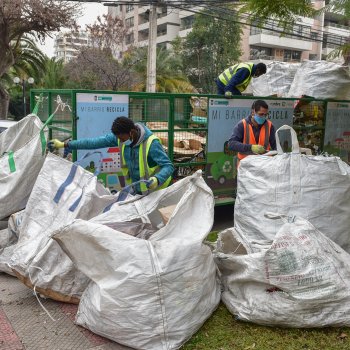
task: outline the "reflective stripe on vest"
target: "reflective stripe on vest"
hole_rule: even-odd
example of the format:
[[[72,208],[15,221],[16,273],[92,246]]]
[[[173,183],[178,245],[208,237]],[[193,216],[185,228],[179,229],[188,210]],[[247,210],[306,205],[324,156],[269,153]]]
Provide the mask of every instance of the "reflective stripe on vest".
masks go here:
[[[254,132],[251,124],[247,123],[245,119],[242,120],[242,121],[244,128],[244,135],[243,144],[258,144],[264,147],[266,151],[270,150],[269,137],[270,139],[270,132],[272,124],[271,121],[267,120],[261,128],[260,130],[259,141],[257,142],[255,138]],[[249,156],[246,154],[238,153],[238,159],[241,160],[247,156]]]
[[[241,63],[235,65],[228,68],[222,73],[219,75],[218,79],[226,86],[229,82],[238,69],[243,68],[247,68],[249,71],[249,76],[240,84],[236,85],[236,88],[241,92],[242,92],[246,89],[250,82],[252,78],[252,69],[254,64],[252,63]]]
[[[140,144],[139,149],[139,164],[140,180],[147,180],[154,175],[159,172],[160,168],[159,166],[149,167],[147,161],[148,155],[151,145],[154,140],[160,140],[156,136],[152,135],[145,141]],[[124,152],[125,148],[125,145],[122,145],[121,166],[123,175],[125,179],[126,184],[128,185],[132,183],[132,180],[129,173],[125,160],[125,156]],[[162,185],[158,186],[156,190],[166,188],[170,184],[172,177],[170,176]],[[150,192],[145,183],[140,183],[141,192],[144,194]]]

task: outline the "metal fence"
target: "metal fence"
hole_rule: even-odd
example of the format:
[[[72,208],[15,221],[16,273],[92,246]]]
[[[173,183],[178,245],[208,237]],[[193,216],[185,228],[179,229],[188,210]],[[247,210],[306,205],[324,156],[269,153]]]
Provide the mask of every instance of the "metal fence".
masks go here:
[[[203,95],[125,92],[74,90],[36,90],[31,90],[31,109],[39,101],[39,117],[44,121],[54,112],[54,117],[50,126],[50,138],[57,138],[61,140],[76,139],[77,135],[77,122],[79,118],[77,111],[77,94],[84,94],[127,95],[128,103],[128,115],[133,121],[144,123],[161,141],[176,169],[174,176],[174,181],[191,174],[201,168],[204,172],[204,177],[218,198],[228,196],[232,198],[235,194],[236,173],[234,160],[235,155],[230,152],[226,152],[226,144],[235,122],[226,121],[224,133],[214,136],[220,138],[223,145],[219,153],[209,153],[208,159],[208,141],[213,142],[213,130],[218,124],[213,123],[213,101],[221,99],[225,102],[222,96],[212,95]],[[284,99],[265,97],[273,105],[282,106],[288,104],[292,106],[292,110],[288,112],[290,116],[290,123],[297,132],[300,146],[310,148],[314,154],[326,152],[340,156],[346,161],[350,162],[350,117],[349,113],[350,101],[331,101],[311,99]],[[223,187],[223,178],[215,167],[223,165],[228,169],[230,174],[230,180]],[[246,100],[244,105],[250,105],[257,97],[243,97],[239,96],[237,101]],[[283,146],[286,151],[290,149],[290,141],[286,137]],[[278,110],[276,116],[272,109],[271,121],[275,122],[274,118],[278,118]]]

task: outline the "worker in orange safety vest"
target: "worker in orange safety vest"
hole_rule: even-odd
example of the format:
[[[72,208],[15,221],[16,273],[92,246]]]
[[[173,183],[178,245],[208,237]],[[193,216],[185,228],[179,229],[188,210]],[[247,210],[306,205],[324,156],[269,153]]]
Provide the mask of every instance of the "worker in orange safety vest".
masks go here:
[[[266,102],[262,100],[258,100],[253,103],[251,115],[240,121],[235,125],[231,136],[228,142],[228,147],[230,150],[238,152],[238,159],[241,160],[249,155],[263,154],[271,150],[276,150],[276,146],[275,129],[271,121],[267,119],[268,117],[268,106]]]

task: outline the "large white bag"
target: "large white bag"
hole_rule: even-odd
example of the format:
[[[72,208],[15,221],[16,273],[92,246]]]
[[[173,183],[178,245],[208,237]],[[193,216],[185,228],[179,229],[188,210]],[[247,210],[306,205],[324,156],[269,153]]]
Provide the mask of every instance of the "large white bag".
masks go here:
[[[39,172],[45,159],[48,130],[36,115],[29,115],[0,134],[0,219],[4,218],[24,208],[28,199]]]
[[[279,97],[285,97],[289,91],[295,75],[300,65],[299,63],[291,63],[274,61],[267,64],[267,69],[266,74],[262,75],[257,79],[252,79],[251,83],[254,96],[265,96],[276,95]]]
[[[11,215],[8,221],[8,228],[0,230],[0,271],[14,276],[15,274],[9,266],[10,259],[12,255],[19,237],[19,228],[24,215],[24,210]]]
[[[273,241],[259,247],[257,243],[251,244],[241,232],[234,228],[220,232],[216,250],[214,254],[216,262],[221,272],[224,290],[222,296],[223,301],[230,311],[240,319],[266,325],[298,327],[350,326],[350,255],[329,239],[306,220],[299,217],[269,216],[283,223]]]
[[[154,192],[147,196],[114,206],[107,212],[88,221],[78,220],[55,233],[54,237],[80,270],[92,280],[82,296],[79,306],[76,323],[117,342],[138,349],[166,350],[177,349],[195,333],[216,308],[220,299],[220,288],[217,278],[217,271],[210,248],[202,243],[213,225],[214,205],[213,194],[198,172],[165,189]],[[112,223],[141,220],[161,228],[147,240],[136,238],[106,226]],[[172,206],[174,209],[168,223],[164,225],[159,209]]]
[[[278,156],[248,156],[240,162],[238,173],[237,195],[234,212],[234,225],[247,236],[250,241],[267,239],[272,241],[281,226],[281,221],[271,221],[264,216],[265,211],[273,211],[288,215],[299,215],[309,220],[313,225],[345,250],[350,252],[350,167],[337,157],[313,156],[301,155],[296,133],[290,126],[282,126],[276,133]],[[292,153],[283,153],[278,136],[279,130],[290,130],[292,137]]]
[[[55,230],[70,223],[76,218],[89,219],[101,213],[105,207],[115,201],[115,197],[102,184],[98,182],[96,176],[80,167],[62,158],[49,153],[40,172],[27,204],[20,227],[19,239],[9,264],[19,279],[29,287],[35,286],[37,291],[54,299],[69,302],[77,302],[88,283],[88,278],[76,269],[71,261],[55,241],[50,238],[50,234]],[[78,240],[75,244],[79,245]]]
[[[296,72],[287,97],[300,97],[303,95],[311,96],[315,98],[324,99],[350,100],[350,71],[349,66],[343,66],[334,62],[322,61],[306,61],[301,63],[301,65]]]

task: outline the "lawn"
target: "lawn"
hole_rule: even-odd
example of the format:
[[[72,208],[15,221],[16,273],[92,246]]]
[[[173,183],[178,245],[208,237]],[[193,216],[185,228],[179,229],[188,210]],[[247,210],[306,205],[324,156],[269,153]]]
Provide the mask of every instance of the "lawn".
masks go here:
[[[304,329],[290,329],[271,327],[267,327],[235,320],[234,316],[230,313],[222,303],[210,318],[203,326],[180,350],[248,350],[252,349],[259,350],[350,350],[350,340],[349,342],[350,329],[345,327],[341,328]]]
[[[226,309],[225,305],[221,303],[218,308],[202,327],[180,350],[248,350],[252,349],[259,350],[350,350],[350,329],[345,327],[341,328],[301,329],[291,329],[261,326],[251,323],[237,321],[233,315]],[[207,240],[212,242],[216,241],[218,232],[212,232],[208,235]]]

